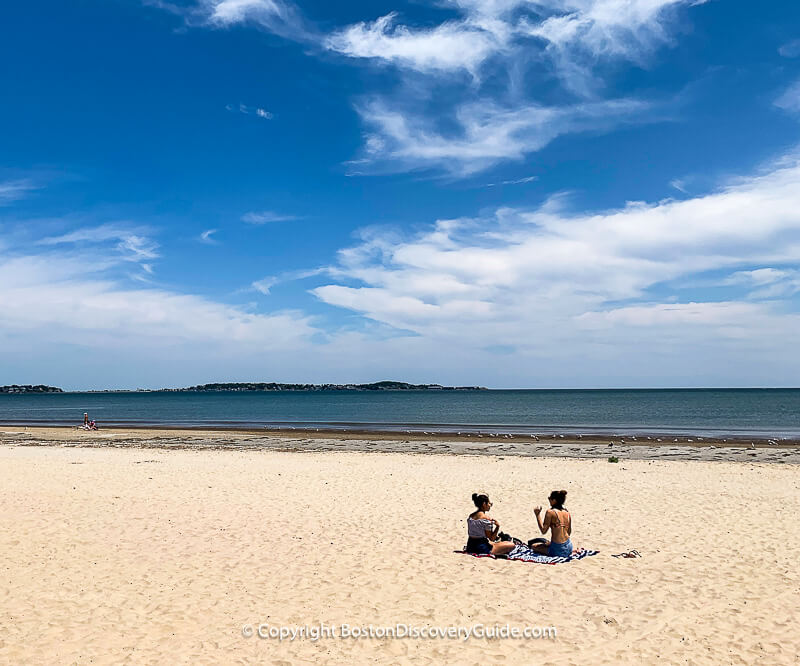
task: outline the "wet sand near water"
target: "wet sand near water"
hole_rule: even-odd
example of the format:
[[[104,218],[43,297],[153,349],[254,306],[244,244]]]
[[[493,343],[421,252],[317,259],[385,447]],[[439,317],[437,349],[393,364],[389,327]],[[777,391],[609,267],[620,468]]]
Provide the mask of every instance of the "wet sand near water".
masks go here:
[[[800,442],[750,439],[711,440],[703,438],[700,442],[694,437],[637,439],[621,437],[583,437],[579,439],[557,436],[519,437],[461,436],[457,435],[318,431],[221,430],[146,428],[106,428],[96,431],[62,427],[7,427],[0,428],[0,444],[134,447],[175,449],[194,448],[221,448],[293,451],[359,451],[538,457],[599,458],[613,457],[635,460],[671,459],[686,460],[800,463]]]

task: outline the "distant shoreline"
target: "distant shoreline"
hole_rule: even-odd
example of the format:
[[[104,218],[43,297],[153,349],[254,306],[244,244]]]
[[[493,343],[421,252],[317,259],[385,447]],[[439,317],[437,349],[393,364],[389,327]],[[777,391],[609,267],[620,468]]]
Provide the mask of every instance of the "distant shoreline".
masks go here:
[[[12,395],[23,394],[27,395],[32,394],[61,393],[65,393],[61,388],[44,385],[15,385],[8,385],[0,386],[0,394],[7,394]]]
[[[759,391],[800,391],[800,387],[792,386],[783,386],[765,387],[761,386],[745,387],[649,387],[579,388],[493,388],[476,386],[409,385],[409,388],[389,388],[371,389],[358,387],[363,385],[291,385],[305,387],[299,388],[265,389],[199,389],[192,387],[188,388],[130,389],[117,388],[109,389],[63,389],[56,387],[46,387],[50,390],[3,390],[13,387],[0,387],[0,395],[34,395],[57,394],[77,395],[84,394],[179,393],[225,393],[320,392],[324,391],[351,392],[412,392],[419,391],[442,392],[460,391],[501,392],[552,392],[575,393],[654,392],[736,392]]]
[[[320,384],[264,382],[240,382],[212,383],[180,388],[141,389],[107,389],[80,391],[65,391],[58,387],[43,385],[12,385],[0,386],[0,393],[11,394],[68,393],[219,393],[246,392],[287,392],[351,391],[487,391],[487,387],[477,386],[447,386],[433,383],[429,384],[416,384],[394,381],[381,381],[364,384]]]

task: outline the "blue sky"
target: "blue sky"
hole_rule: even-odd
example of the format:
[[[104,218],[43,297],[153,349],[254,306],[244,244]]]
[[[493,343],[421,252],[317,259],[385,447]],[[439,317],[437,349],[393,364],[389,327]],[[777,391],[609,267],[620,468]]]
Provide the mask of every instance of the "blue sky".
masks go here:
[[[800,361],[795,345],[800,333],[800,4],[785,2],[646,0],[467,0],[328,3],[279,0],[86,0],[8,4],[0,32],[0,383],[52,383],[66,388],[155,387],[224,380],[329,381],[407,380],[509,387],[796,386]]]

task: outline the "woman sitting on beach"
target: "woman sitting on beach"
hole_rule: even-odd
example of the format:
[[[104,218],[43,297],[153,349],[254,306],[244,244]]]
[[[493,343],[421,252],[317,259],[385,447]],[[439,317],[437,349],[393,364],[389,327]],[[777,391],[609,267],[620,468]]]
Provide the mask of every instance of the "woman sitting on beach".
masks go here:
[[[567,557],[571,555],[573,550],[571,539],[571,515],[563,506],[568,491],[564,490],[557,491],[553,490],[548,498],[551,508],[546,511],[543,521],[541,517],[542,506],[538,506],[534,510],[539,528],[542,534],[546,534],[548,530],[552,530],[551,541],[544,540],[540,543],[531,544],[531,548],[536,552],[555,557]]]
[[[466,552],[476,554],[506,555],[515,547],[514,543],[509,541],[503,542],[498,541],[499,523],[494,519],[489,517],[488,512],[492,505],[487,494],[472,494],[472,498],[477,510],[469,516],[467,521],[468,537]]]

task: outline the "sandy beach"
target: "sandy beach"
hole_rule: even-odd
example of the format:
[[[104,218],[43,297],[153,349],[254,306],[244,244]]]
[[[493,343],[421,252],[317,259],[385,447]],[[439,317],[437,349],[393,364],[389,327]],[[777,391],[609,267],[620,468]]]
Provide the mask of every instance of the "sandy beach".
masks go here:
[[[620,463],[608,463],[601,448],[584,458],[568,450],[491,450],[468,443],[454,456],[454,442],[368,444],[367,440],[285,438],[257,446],[248,434],[41,431],[7,428],[0,438],[0,549],[4,573],[0,590],[0,661],[4,663],[409,663],[421,659],[463,664],[516,663],[726,663],[792,664],[800,660],[800,576],[795,565],[800,558],[800,478],[796,449],[702,448],[614,447]],[[463,546],[471,492],[488,491],[503,529],[526,539],[536,535],[532,508],[554,488],[567,488],[576,545],[601,550],[597,556],[556,566],[476,559],[451,552]],[[555,639],[342,638],[342,625],[379,628],[406,627],[556,627]],[[258,627],[331,626],[338,635],[317,640],[258,638]],[[635,548],[641,559],[615,559],[610,555]]]

